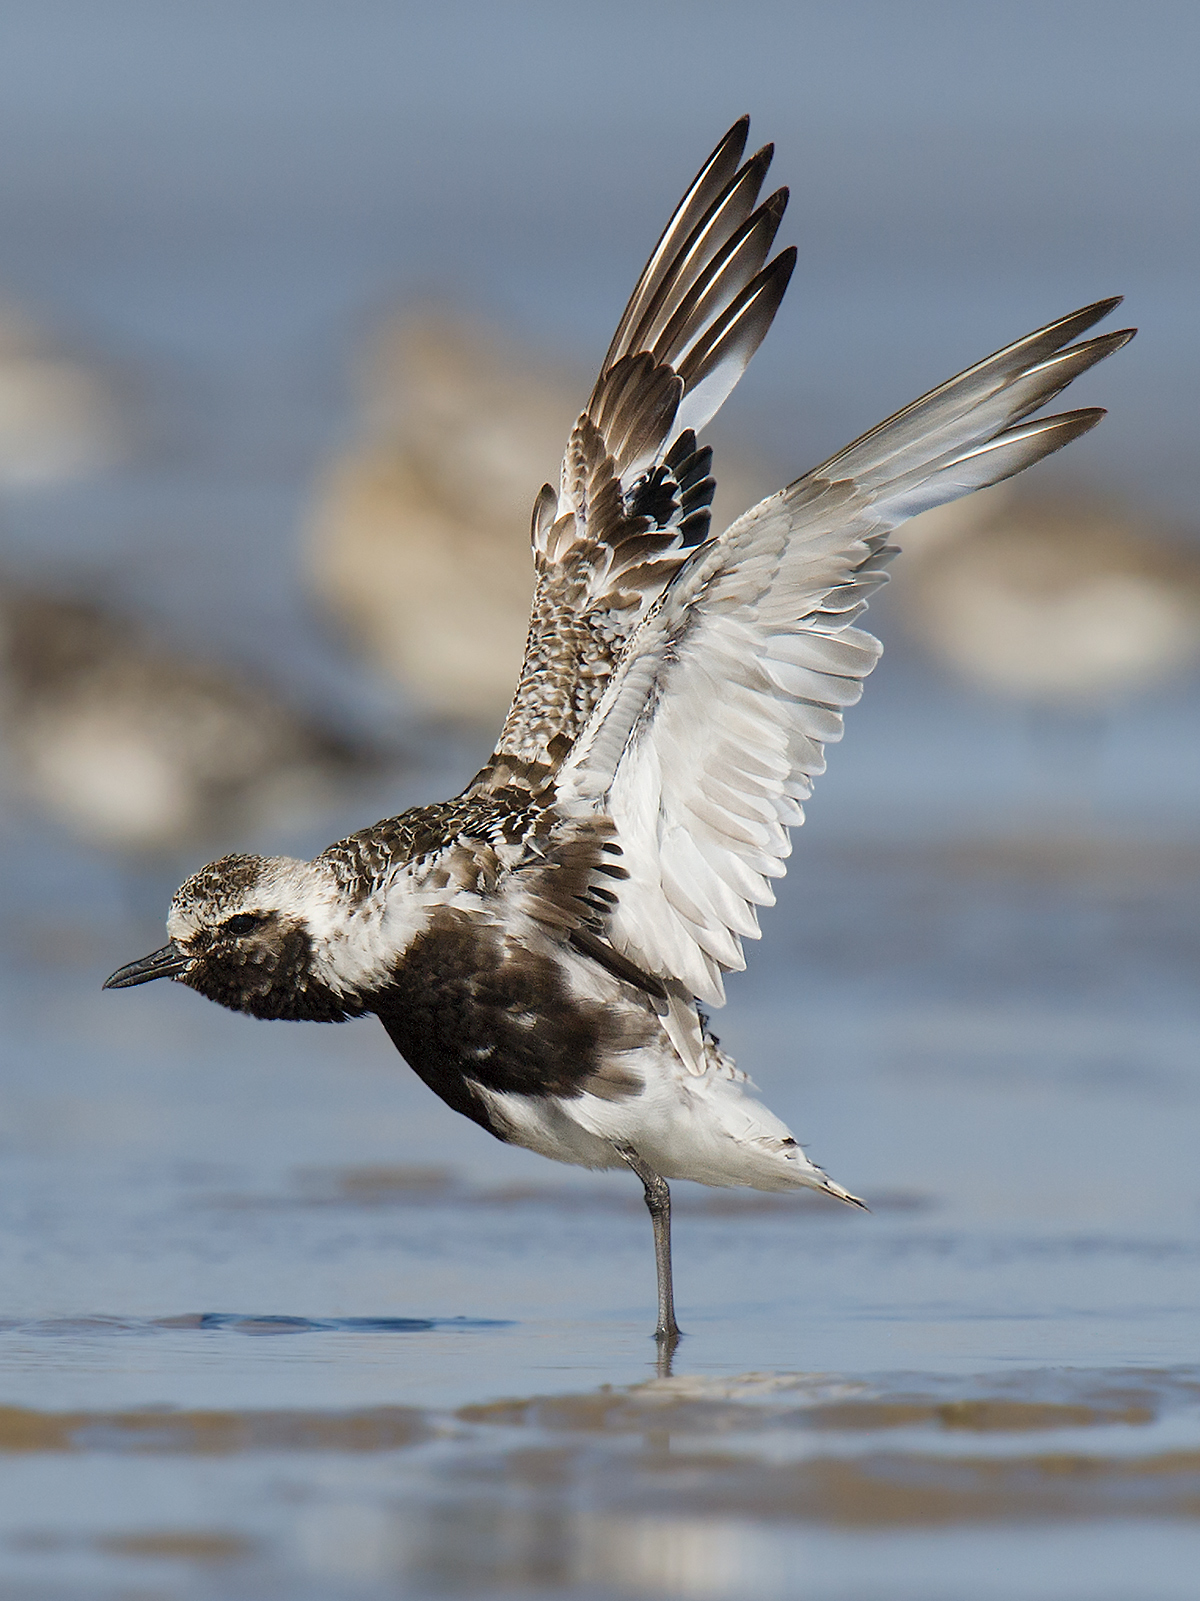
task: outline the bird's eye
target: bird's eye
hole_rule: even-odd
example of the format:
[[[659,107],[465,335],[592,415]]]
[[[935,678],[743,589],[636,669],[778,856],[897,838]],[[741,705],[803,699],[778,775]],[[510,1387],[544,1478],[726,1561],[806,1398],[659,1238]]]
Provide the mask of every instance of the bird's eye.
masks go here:
[[[226,921],[223,926],[225,932],[237,936],[248,934],[262,925],[266,918],[258,914],[243,913],[235,915]]]

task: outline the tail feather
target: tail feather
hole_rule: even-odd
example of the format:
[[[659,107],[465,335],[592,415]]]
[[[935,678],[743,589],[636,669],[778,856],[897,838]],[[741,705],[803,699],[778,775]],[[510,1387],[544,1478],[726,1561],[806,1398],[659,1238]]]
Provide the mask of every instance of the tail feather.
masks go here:
[[[871,1211],[865,1201],[848,1191],[826,1176],[825,1182],[820,1186],[821,1191],[836,1199],[868,1212]]]

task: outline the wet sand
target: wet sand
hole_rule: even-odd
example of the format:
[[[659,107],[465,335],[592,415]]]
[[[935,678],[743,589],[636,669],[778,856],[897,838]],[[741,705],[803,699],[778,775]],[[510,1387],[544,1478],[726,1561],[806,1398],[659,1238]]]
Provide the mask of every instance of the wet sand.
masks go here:
[[[437,1409],[395,1406],[226,1411],[161,1407],[111,1411],[0,1410],[6,1570],[14,1581],[109,1587],[149,1580],[179,1595],[509,1593],[722,1595],[1188,1595],[1200,1513],[1200,1369],[1028,1370],[957,1380],[917,1374],[870,1380],[842,1375],[753,1373],[724,1378],[692,1374],[585,1392]],[[1039,1551],[1059,1554],[1040,1577],[1029,1571]],[[1079,1584],[1062,1587],[1064,1556]],[[988,1575],[1002,1541],[1005,1563]]]
[[[430,1098],[370,1021],[335,1029],[255,1025],[166,986],[113,1000],[88,984],[137,934],[97,892],[77,940],[52,959],[53,919],[5,967],[4,1305],[0,1333],[0,1569],[12,1594],[325,1597],[427,1594],[754,1597],[1185,1597],[1200,1558],[1200,1368],[1196,1368],[1200,1203],[1191,1154],[1198,1084],[1194,914],[1198,852],[1184,839],[1097,837],[1057,851],[1046,838],[841,840],[813,831],[801,881],[720,1021],[724,1037],[820,1158],[873,1202],[869,1218],[825,1202],[676,1186],[677,1281],[684,1338],[669,1377],[655,1371],[649,1229],[635,1183],[563,1169],[501,1146]]]

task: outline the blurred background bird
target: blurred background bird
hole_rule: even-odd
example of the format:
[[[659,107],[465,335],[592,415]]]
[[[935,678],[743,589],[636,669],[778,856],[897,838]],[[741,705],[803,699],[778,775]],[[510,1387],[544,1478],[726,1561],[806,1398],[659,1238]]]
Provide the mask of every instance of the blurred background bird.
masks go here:
[[[1083,713],[1106,708],[1164,685],[1181,683],[1200,666],[1200,545],[1146,509],[1082,490],[1047,496],[1029,488],[1001,485],[977,497],[977,507],[938,509],[915,522],[904,545],[908,559],[896,572],[894,599],[910,637],[945,668],[969,684],[1035,706]]]
[[[479,318],[442,307],[396,313],[376,330],[358,372],[358,417],[352,442],[329,466],[320,480],[307,534],[306,566],[313,601],[336,617],[343,638],[408,689],[429,712],[467,724],[493,726],[511,699],[525,641],[534,576],[529,544],[531,487],[557,478],[560,449],[590,387],[585,374],[520,343]],[[721,527],[773,487],[770,470],[736,448],[723,450],[713,527]]]
[[[8,794],[94,844],[128,855],[172,853],[222,840],[240,827],[287,826],[330,807],[336,796],[371,769],[365,751],[294,707],[254,675],[170,649],[144,626],[92,603],[0,583],[0,752]]]
[[[291,829],[323,814],[377,771],[382,756],[368,741],[271,685],[261,673],[214,649],[170,640],[172,629],[138,606],[129,580],[144,563],[114,564],[99,578],[58,561],[53,572],[40,575],[0,571],[0,783],[10,809],[33,814],[125,862],[168,858],[261,825]],[[63,494],[103,499],[102,483],[120,470],[145,471],[147,425],[130,385],[122,382],[114,363],[79,350],[11,300],[0,301],[0,493],[10,497],[0,514],[17,521]]]
[[[472,726],[492,723],[506,708],[524,645],[533,575],[528,548],[529,486],[554,477],[556,448],[586,389],[580,375],[482,321],[444,305],[396,312],[378,325],[355,369],[357,410],[350,441],[327,465],[318,481],[305,537],[306,576],[315,608],[331,617],[349,648],[389,675],[430,713]],[[1052,494],[1006,484],[917,518],[902,531],[905,560],[895,569],[893,609],[913,646],[962,684],[1071,721],[1104,714],[1130,698],[1184,678],[1200,663],[1200,545],[1142,507],[1066,484]],[[778,473],[735,442],[724,447],[713,524],[717,530],[768,491]]]
[[[82,476],[123,459],[129,449],[128,420],[118,386],[99,364],[67,349],[51,338],[35,318],[11,300],[0,299],[0,488],[41,486]]]

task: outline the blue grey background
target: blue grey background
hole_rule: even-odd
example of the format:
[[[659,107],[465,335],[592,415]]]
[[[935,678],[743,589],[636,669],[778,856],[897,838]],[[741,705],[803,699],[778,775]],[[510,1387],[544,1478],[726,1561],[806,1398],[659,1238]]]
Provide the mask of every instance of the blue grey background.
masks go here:
[[[347,720],[368,721],[380,695],[309,619],[295,550],[314,475],[351,428],[350,360],[383,310],[430,294],[485,314],[554,355],[594,363],[670,205],[726,125],[748,110],[794,195],[783,234],[801,253],[788,300],[721,426],[797,472],[954,370],[1087,299],[1122,291],[1140,338],[1072,391],[1112,411],[1102,428],[1042,470],[1043,480],[1113,494],[1196,527],[1200,11],[1192,4],[609,4],[15,3],[0,8],[0,289],[117,374],[139,432],[130,462],[100,479],[8,494],[0,508],[0,558],[7,570],[104,595],[151,617],[176,642],[253,664]],[[953,687],[895,643],[879,609],[889,652],[817,793],[780,903],[720,1032],[836,1177],[884,1201],[873,1220],[707,1214],[684,1192],[677,1241],[685,1377],[798,1370],[856,1383],[903,1371],[927,1384],[1049,1383],[1074,1368],[1164,1384],[1156,1441],[1196,1452],[1195,1363],[1200,1193],[1195,1174],[1200,747],[1195,688],[1186,682],[1118,710],[1085,765],[1038,766],[1020,712]],[[104,974],[157,942],[166,878],[138,882],[44,821],[13,813],[0,820],[2,961],[0,1402],[37,1408],[428,1406],[641,1381],[650,1373],[648,1231],[615,1177],[592,1206],[567,1204],[590,1179],[503,1149],[429,1098],[372,1025],[294,1031],[223,1014],[177,988],[99,996]],[[436,1455],[404,1477],[386,1460],[136,1461],[107,1453],[101,1435],[78,1457],[0,1460],[0,1563],[14,1582],[80,1597],[152,1580],[167,1595],[426,1593],[376,1529],[394,1500],[410,1521],[447,1492]],[[741,1576],[763,1596],[1190,1597],[1200,1563],[1194,1521],[1122,1523],[815,1534],[738,1524]],[[212,1310],[307,1317],[457,1315],[511,1320],[506,1332],[393,1341],[314,1332],[290,1343],[162,1331],[149,1320]],[[446,1166],[466,1188],[526,1184],[534,1199],[375,1209],[331,1202],[341,1172],[387,1163]],[[93,1543],[116,1530],[238,1529],[263,1543],[250,1579],[143,1564]],[[310,850],[376,812],[448,792],[473,754],[454,750],[293,844]],[[677,1594],[725,1591],[681,1570]],[[525,1584],[500,1565],[482,1589]]]

